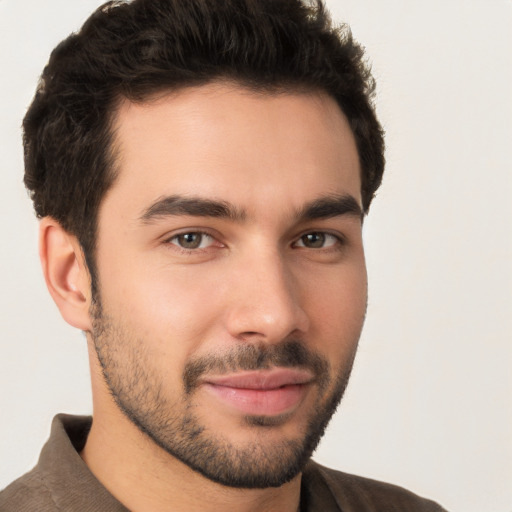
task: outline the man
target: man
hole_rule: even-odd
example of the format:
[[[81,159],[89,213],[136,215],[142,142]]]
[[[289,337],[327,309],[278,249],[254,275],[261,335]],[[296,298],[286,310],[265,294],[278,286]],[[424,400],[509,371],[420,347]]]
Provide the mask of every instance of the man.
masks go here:
[[[309,460],[343,394],[350,373],[366,309],[366,273],[361,234],[362,220],[381,181],[384,164],[382,131],[372,108],[373,83],[360,49],[347,32],[331,26],[321,4],[314,7],[292,0],[205,1],[138,0],[108,3],[93,14],[78,34],[71,36],[54,50],[24,122],[26,179],[40,223],[40,253],[46,284],[65,321],[86,333],[90,359],[94,409],[93,418],[57,416],[37,467],[0,493],[0,510],[119,511],[203,510],[276,511],[443,510],[437,505],[400,488],[323,468]]]

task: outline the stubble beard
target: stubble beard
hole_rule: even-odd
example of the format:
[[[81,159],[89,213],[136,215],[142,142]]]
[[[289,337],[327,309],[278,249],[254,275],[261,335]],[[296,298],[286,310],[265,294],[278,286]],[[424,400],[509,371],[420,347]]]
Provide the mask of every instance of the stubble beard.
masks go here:
[[[278,487],[291,480],[301,472],[317,446],[341,400],[348,382],[355,355],[355,348],[342,369],[334,377],[326,359],[306,348],[302,342],[295,340],[273,345],[255,344],[243,344],[226,354],[197,358],[186,364],[182,377],[183,384],[181,398],[172,402],[168,397],[157,372],[151,372],[152,366],[142,340],[131,337],[121,325],[103,313],[98,299],[90,310],[93,323],[92,338],[105,381],[114,400],[126,417],[163,450],[207,478],[222,485],[235,488],[259,488]],[[244,428],[254,430],[254,440],[237,447],[219,433],[206,428],[194,412],[193,398],[203,374],[263,369],[275,366],[295,367],[311,370],[314,374],[319,397],[304,427],[302,436],[273,443],[264,442],[267,429],[277,428],[288,420],[286,415],[273,417],[261,416],[244,416]]]

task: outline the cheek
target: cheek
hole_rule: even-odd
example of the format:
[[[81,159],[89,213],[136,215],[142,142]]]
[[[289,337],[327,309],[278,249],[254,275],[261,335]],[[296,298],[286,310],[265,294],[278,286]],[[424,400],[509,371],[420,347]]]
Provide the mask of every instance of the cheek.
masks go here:
[[[365,316],[367,300],[367,281],[364,261],[360,264],[341,269],[324,280],[322,286],[312,286],[317,291],[308,292],[307,306],[311,323],[312,339],[318,341],[317,349],[323,353],[342,357],[346,354],[353,352],[359,339]]]
[[[101,297],[107,311],[128,326],[133,333],[151,347],[153,351],[163,354],[172,351],[177,359],[189,357],[207,336],[211,330],[218,315],[218,300],[213,300],[212,294],[217,290],[211,272],[202,271],[199,266],[185,266],[179,269],[157,262],[150,265],[143,261],[138,264],[132,259],[124,265],[119,260],[116,268],[112,267],[107,279],[101,278]]]

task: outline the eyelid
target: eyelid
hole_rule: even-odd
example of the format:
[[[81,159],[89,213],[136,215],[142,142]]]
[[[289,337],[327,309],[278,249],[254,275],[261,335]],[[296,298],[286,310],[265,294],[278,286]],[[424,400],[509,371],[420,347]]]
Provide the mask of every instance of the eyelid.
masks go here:
[[[201,228],[184,228],[166,235],[162,238],[162,243],[165,245],[173,246],[173,249],[187,254],[196,253],[200,253],[209,249],[216,244],[220,247],[224,247],[223,243],[219,241],[219,237],[208,230]],[[199,247],[194,249],[182,247],[178,244],[172,241],[185,234],[196,234],[210,238],[212,242],[206,247]]]
[[[327,250],[342,246],[346,244],[346,237],[341,233],[334,233],[331,231],[323,229],[310,229],[300,234],[295,240],[291,246],[314,250]],[[302,238],[310,234],[322,234],[328,237],[331,237],[335,239],[335,243],[319,248],[312,248],[305,246],[302,242],[302,246],[297,243],[301,242]]]
[[[208,236],[216,240],[219,240],[219,235],[214,232],[210,229],[202,227],[195,227],[194,226],[190,227],[178,228],[168,232],[161,236],[161,241],[165,242],[169,241],[181,235],[190,234],[199,234]]]

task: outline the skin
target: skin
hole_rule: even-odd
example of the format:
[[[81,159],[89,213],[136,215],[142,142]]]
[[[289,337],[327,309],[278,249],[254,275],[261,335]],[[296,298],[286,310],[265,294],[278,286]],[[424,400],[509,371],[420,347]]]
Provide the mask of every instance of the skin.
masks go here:
[[[300,473],[282,486],[259,489],[236,489],[211,481],[163,450],[126,417],[113,399],[98,360],[97,346],[101,344],[118,382],[132,378],[134,365],[141,359],[151,382],[176,417],[182,417],[188,407],[210,435],[241,449],[257,445],[262,453],[274,454],[276,444],[303,438],[307,423],[319,405],[325,403],[336,387],[336,377],[350,372],[366,309],[366,273],[361,232],[361,215],[354,211],[310,220],[297,214],[319,198],[350,197],[361,207],[359,160],[348,122],[333,99],[321,93],[258,94],[229,83],[216,83],[173,93],[142,104],[121,103],[115,123],[119,175],[100,206],[96,257],[103,317],[116,327],[101,333],[95,320],[88,273],[77,241],[49,217],[41,222],[41,257],[48,286],[66,321],[88,333],[95,420],[81,457],[110,492],[133,512],[171,510],[296,511],[299,505]],[[272,427],[247,424],[247,414],[227,404],[201,384],[187,399],[182,377],[186,364],[199,358],[238,352],[244,346],[272,347],[295,339],[329,364],[329,377],[323,389],[316,379],[304,386],[300,397]],[[162,197],[177,196],[228,202],[239,215],[233,217],[181,214],[147,215]],[[198,249],[183,249],[181,234],[207,232]],[[311,246],[310,233],[326,234],[322,243]]]

